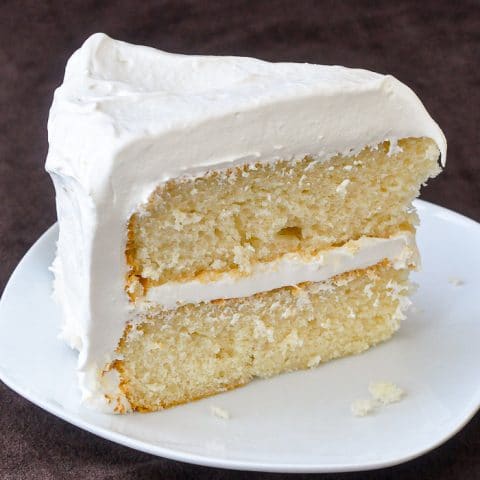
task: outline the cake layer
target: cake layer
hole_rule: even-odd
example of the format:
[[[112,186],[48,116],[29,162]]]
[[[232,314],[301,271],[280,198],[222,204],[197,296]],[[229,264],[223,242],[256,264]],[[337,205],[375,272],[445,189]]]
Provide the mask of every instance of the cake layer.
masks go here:
[[[248,274],[236,272],[216,274],[211,272],[191,281],[169,282],[156,286],[142,287],[141,292],[145,296],[136,298],[136,309],[148,309],[151,304],[168,309],[175,308],[183,304],[205,302],[220,299],[247,297],[255,294],[301,283],[325,281],[334,276],[354,270],[367,268],[387,259],[396,269],[418,267],[419,261],[414,234],[410,232],[401,232],[388,238],[377,238],[363,237],[358,240],[352,240],[341,246],[323,250],[312,256],[289,252],[276,261],[255,264]]]
[[[402,229],[412,229],[417,219],[410,202],[418,195],[421,184],[440,171],[438,164],[439,151],[432,139],[402,139],[394,147],[389,141],[372,148],[367,147],[355,156],[336,156],[325,161],[316,161],[309,157],[299,161],[281,161],[265,164],[257,164],[205,175],[201,177],[173,180],[159,187],[144,206],[130,220],[127,259],[131,269],[129,282],[152,285],[170,282],[184,282],[209,273],[238,272],[248,274],[257,263],[273,261],[288,253],[296,252],[307,256],[316,254],[320,250],[345,243],[365,236],[387,238]]]
[[[389,338],[398,327],[408,300],[407,270],[395,270],[387,261],[365,270],[359,270],[338,276],[326,282],[306,283],[293,287],[287,287],[245,298],[186,305],[175,310],[165,311],[153,309],[143,323],[128,328],[117,350],[120,359],[111,364],[110,373],[118,371],[121,395],[109,397],[119,412],[129,408],[140,411],[152,411],[217,393],[245,384],[255,377],[267,377],[283,372],[312,367],[331,359],[360,352],[379,342]],[[116,403],[123,396],[122,403]]]

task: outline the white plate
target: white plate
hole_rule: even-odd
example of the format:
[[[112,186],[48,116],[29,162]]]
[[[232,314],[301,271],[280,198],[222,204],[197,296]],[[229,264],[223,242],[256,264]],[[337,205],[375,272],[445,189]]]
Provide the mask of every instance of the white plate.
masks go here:
[[[255,381],[243,388],[162,412],[119,416],[96,413],[80,406],[75,373],[76,354],[57,339],[59,312],[50,297],[51,275],[48,269],[54,254],[57,229],[53,226],[37,241],[17,267],[4,292],[0,306],[0,378],[11,388],[40,407],[77,426],[112,441],[149,453],[190,463],[236,469],[290,472],[331,472],[370,469],[393,465],[413,458],[435,447],[453,435],[474,415],[480,404],[480,349],[477,342],[480,337],[480,224],[443,208],[424,202],[417,202],[422,222],[418,234],[419,246],[423,255],[423,271],[414,276],[420,287],[414,298],[415,307],[394,339],[361,355],[331,362],[313,370],[282,375],[269,380]],[[370,382],[382,379],[396,383],[406,389],[408,395],[401,402],[385,407],[369,417],[357,418],[350,413],[350,404],[354,399],[368,397],[367,387]],[[226,420],[213,416],[210,410],[213,405],[229,411],[231,418]],[[453,285],[452,279],[463,280],[463,286]]]

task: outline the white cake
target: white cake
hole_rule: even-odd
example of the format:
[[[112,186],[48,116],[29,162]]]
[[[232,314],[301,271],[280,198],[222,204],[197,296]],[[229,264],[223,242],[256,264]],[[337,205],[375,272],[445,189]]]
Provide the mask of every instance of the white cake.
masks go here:
[[[56,91],[49,119],[49,149],[46,168],[54,180],[60,233],[56,260],[54,293],[62,312],[62,339],[79,351],[78,372],[84,401],[95,408],[117,412],[157,410],[242,385],[251,379],[316,365],[329,359],[362,351],[394,334],[408,304],[408,271],[419,266],[414,236],[417,217],[410,203],[426,180],[439,172],[438,159],[446,160],[446,139],[414,93],[395,78],[357,69],[290,63],[269,63],[249,58],[177,55],[113,40],[103,34],[92,35],[68,61],[63,84]]]

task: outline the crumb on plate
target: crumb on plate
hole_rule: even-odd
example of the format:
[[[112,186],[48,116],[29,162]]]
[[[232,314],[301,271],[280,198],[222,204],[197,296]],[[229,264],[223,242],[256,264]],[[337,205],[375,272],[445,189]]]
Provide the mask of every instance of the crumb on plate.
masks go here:
[[[359,417],[363,417],[370,414],[374,411],[376,406],[374,401],[371,399],[358,399],[351,403],[350,409],[353,415]]]
[[[211,406],[210,409],[211,413],[215,416],[222,419],[229,419],[230,417],[230,413],[226,410],[220,407],[216,406]]]
[[[392,383],[388,382],[379,382],[375,383],[370,383],[368,390],[375,401],[385,405],[397,402],[403,398],[405,394],[404,390],[398,386]]]

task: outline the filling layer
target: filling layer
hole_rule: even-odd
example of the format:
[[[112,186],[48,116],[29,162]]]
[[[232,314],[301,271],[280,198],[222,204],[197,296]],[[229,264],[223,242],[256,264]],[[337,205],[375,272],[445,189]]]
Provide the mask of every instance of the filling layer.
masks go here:
[[[148,288],[145,298],[137,302],[137,307],[149,309],[149,305],[158,305],[166,309],[172,309],[184,304],[194,304],[218,299],[239,298],[287,286],[292,286],[305,282],[319,282],[349,271],[367,268],[387,259],[396,269],[413,267],[418,264],[418,256],[413,232],[401,232],[389,238],[371,238],[363,237],[358,240],[348,242],[342,246],[323,250],[312,256],[293,253],[284,255],[281,259],[267,263],[258,263],[246,274],[235,273],[205,274],[193,280],[182,282],[170,282]]]

